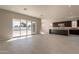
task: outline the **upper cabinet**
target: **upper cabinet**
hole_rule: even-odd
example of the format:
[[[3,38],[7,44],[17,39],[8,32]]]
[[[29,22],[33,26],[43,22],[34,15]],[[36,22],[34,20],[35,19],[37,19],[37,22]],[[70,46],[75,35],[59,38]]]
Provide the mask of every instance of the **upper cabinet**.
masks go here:
[[[77,20],[77,25],[79,28],[79,20]]]
[[[61,22],[55,22],[53,23],[53,27],[71,27],[72,25],[71,26],[71,21],[65,21]]]

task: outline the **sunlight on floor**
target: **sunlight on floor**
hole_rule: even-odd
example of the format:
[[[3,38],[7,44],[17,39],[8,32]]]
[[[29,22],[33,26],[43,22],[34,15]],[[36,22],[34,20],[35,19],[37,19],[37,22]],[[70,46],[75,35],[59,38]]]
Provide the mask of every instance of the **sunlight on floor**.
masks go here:
[[[29,36],[25,36],[13,38],[8,40],[7,42],[9,42],[22,39],[32,37],[31,35]]]
[[[40,34],[46,34],[44,32],[40,32]]]

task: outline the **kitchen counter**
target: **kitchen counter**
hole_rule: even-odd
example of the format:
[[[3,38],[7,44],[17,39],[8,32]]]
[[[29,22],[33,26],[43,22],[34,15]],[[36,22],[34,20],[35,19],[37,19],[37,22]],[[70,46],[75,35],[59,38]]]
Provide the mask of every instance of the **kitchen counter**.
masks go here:
[[[50,35],[51,34],[56,34],[65,35],[69,36],[67,35],[74,34],[79,35],[79,28],[66,27],[57,27],[59,28],[56,27],[54,28],[49,30]]]

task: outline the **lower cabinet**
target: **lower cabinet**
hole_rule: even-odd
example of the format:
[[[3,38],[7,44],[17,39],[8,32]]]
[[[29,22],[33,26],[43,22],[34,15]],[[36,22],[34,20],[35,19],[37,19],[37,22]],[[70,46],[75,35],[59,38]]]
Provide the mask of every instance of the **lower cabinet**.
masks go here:
[[[68,35],[68,30],[54,30],[50,29],[49,32],[51,34],[57,34],[64,35],[68,36],[69,34]]]

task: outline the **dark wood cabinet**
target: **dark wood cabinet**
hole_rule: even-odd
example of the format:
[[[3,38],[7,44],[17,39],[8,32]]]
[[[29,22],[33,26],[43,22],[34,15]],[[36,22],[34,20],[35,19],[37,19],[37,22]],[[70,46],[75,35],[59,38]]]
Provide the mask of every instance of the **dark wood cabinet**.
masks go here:
[[[77,26],[76,28],[73,28],[72,25],[72,21],[68,21],[56,22],[53,23],[53,27],[58,27],[58,28],[58,29],[50,29],[49,32],[51,34],[56,34],[65,35],[69,36],[67,35],[72,34],[79,35],[79,29],[77,28],[78,26],[79,28],[79,20],[77,20]],[[69,29],[65,28],[67,29],[62,29],[66,27],[71,27],[71,28]],[[64,24],[64,26],[63,27],[58,25],[60,24]],[[61,27],[61,28],[60,30],[59,27]]]
[[[79,29],[70,29],[69,32],[71,34],[79,35]]]
[[[51,34],[57,34],[64,35],[68,36],[69,35],[68,30],[54,30],[50,29],[49,32]]]
[[[77,25],[79,28],[79,20],[77,20]]]
[[[72,23],[71,21],[64,21],[62,22],[55,22],[53,23],[53,27],[61,27],[57,24],[64,24],[64,27],[71,27],[72,26],[71,22]]]

